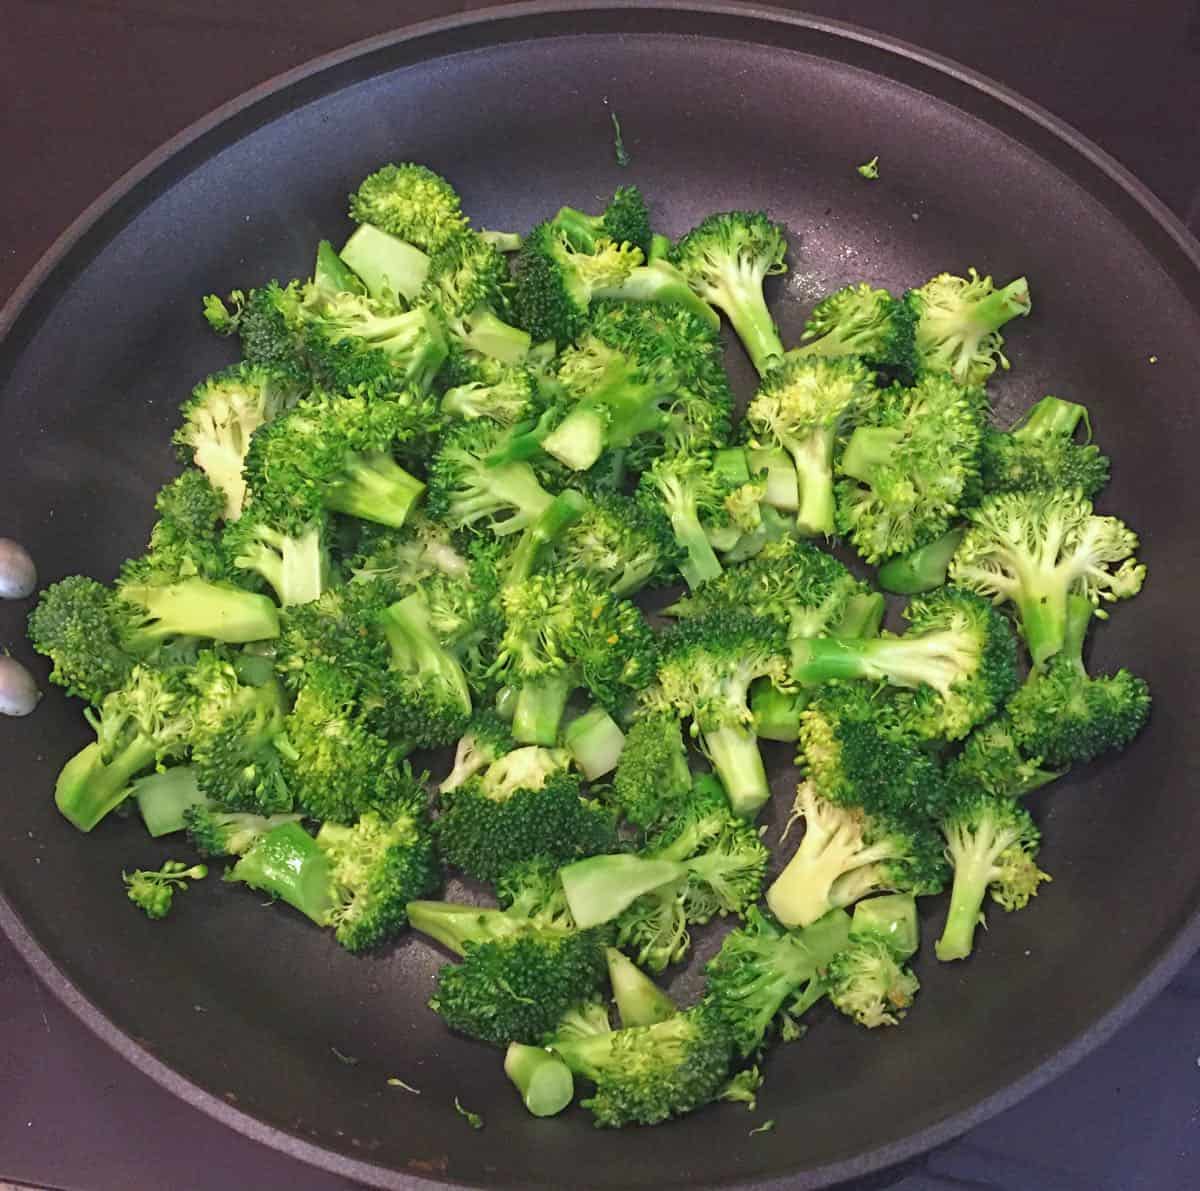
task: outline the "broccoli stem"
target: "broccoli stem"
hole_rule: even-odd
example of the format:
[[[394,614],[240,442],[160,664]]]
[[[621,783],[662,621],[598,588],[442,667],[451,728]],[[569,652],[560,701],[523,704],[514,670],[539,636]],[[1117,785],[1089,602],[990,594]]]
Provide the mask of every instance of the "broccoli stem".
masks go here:
[[[512,727],[513,739],[520,743],[550,747],[555,745],[568,698],[576,683],[571,676],[564,674],[553,674],[522,683],[517,694]]]
[[[179,636],[201,637],[236,644],[276,638],[280,630],[277,607],[267,596],[191,577],[169,585],[124,584],[119,590],[122,598],[143,608],[154,623],[139,627],[134,634],[133,647],[155,646],[165,638]]]
[[[465,955],[467,944],[484,941],[498,936],[503,930],[506,920],[502,911],[459,903],[425,900],[416,900],[408,903],[406,910],[410,925],[419,932],[428,936],[460,956]]]
[[[909,894],[889,894],[858,902],[854,909],[850,928],[851,938],[876,936],[885,939],[897,958],[906,959],[917,953],[920,943],[920,927],[915,898]]]
[[[388,453],[378,452],[350,457],[344,469],[344,477],[324,491],[323,502],[330,510],[394,528],[402,527],[413,507],[425,489],[425,485],[399,466]]]
[[[792,643],[792,677],[801,684],[818,684],[845,679],[867,679],[887,682],[895,686],[914,689],[926,684],[939,691],[946,690],[958,673],[959,666],[952,656],[957,635],[952,629],[903,637],[878,637],[867,639],[821,638],[795,639]]]
[[[568,865],[558,872],[571,914],[578,928],[587,929],[613,920],[641,896],[670,883],[685,880],[688,870],[682,862],[627,853],[597,855]]]
[[[798,532],[806,536],[830,536],[834,533],[835,515],[835,501],[832,468],[832,458],[835,438],[832,430],[818,430],[794,447],[791,452],[795,466],[799,498],[796,523]]]
[[[314,287],[323,295],[330,296],[342,292],[363,294],[366,288],[361,280],[339,255],[328,240],[321,240],[319,244],[313,278]]]
[[[473,313],[468,320],[469,328],[464,338],[466,345],[476,351],[510,365],[519,365],[527,358],[531,345],[531,338],[528,333],[505,322],[491,310],[481,309]]]
[[[770,797],[770,790],[756,736],[752,728],[741,725],[727,724],[701,732],[705,750],[725,789],[734,813],[743,818],[752,819]]]
[[[140,814],[149,834],[155,838],[183,830],[185,826],[185,812],[192,806],[206,803],[206,797],[199,789],[195,770],[189,766],[175,766],[166,770],[148,775],[134,782],[132,792],[137,801]]]
[[[429,257],[414,246],[365,222],[348,239],[340,253],[342,261],[360,277],[372,298],[381,298],[390,293],[412,301],[419,295],[427,280],[430,263]]]
[[[975,930],[982,920],[982,906],[993,871],[993,858],[984,842],[973,843],[968,855],[955,857],[951,900],[942,935],[935,944],[935,952],[939,960],[946,962],[968,958],[972,952]]]
[[[503,254],[517,251],[521,247],[522,241],[520,234],[484,229],[480,229],[479,234],[481,239],[490,244]]]
[[[845,639],[862,639],[874,637],[879,633],[886,609],[886,603],[882,594],[877,592],[856,593],[850,597],[839,620],[830,627],[830,636]]]
[[[620,951],[608,946],[606,953],[610,981],[622,1029],[653,1025],[675,1015],[678,1011],[675,1002]]]
[[[439,642],[430,627],[428,602],[420,590],[389,606],[381,616],[380,624],[391,650],[393,666],[420,679],[436,675],[451,689],[463,710],[469,713],[472,707],[471,697],[467,680],[460,664]]]
[[[880,585],[884,590],[897,594],[911,595],[925,593],[945,584],[949,565],[966,531],[965,527],[957,527],[947,531],[933,541],[906,554],[894,557],[880,567],[877,576]]]
[[[568,206],[562,206],[551,222],[560,229],[570,243],[580,252],[593,253],[597,238],[606,235],[603,229],[603,218],[589,214]]]
[[[795,693],[780,691],[768,678],[759,678],[753,683],[750,690],[750,706],[754,721],[755,734],[760,738],[783,742],[793,742],[798,739],[801,713],[809,700],[808,692]]]
[[[534,1117],[547,1117],[555,1115],[567,1107],[574,1098],[574,1085],[572,1073],[565,1063],[555,1054],[542,1048],[514,1042],[509,1044],[504,1061],[504,1072],[521,1094],[525,1107]]]
[[[1027,415],[1011,433],[1019,437],[1034,437],[1045,434],[1069,436],[1073,435],[1081,422],[1087,427],[1089,440],[1091,436],[1088,411],[1084,405],[1063,400],[1054,396],[1046,396],[1032,406]]]
[[[665,235],[657,233],[652,235],[647,261],[647,265],[652,265],[668,258],[672,248],[671,240]]]
[[[588,781],[594,781],[615,769],[624,746],[625,738],[620,728],[603,708],[595,707],[570,722],[564,734],[564,744],[581,772]]]
[[[970,320],[983,334],[998,330],[1017,316],[1027,315],[1030,309],[1029,286],[1026,277],[1016,279],[1001,289],[992,292],[971,307]]]
[[[776,509],[785,512],[796,512],[799,508],[799,490],[796,466],[788,454],[777,448],[755,448],[748,452],[750,467],[755,476],[765,475],[765,487],[764,502]]]
[[[509,561],[507,583],[514,584],[522,582],[533,573],[547,547],[558,541],[566,530],[583,516],[588,507],[588,501],[583,495],[570,488],[558,495],[531,526],[525,530]]]
[[[751,480],[749,461],[744,447],[730,447],[717,450],[712,457],[712,469],[714,474],[727,484],[737,486],[748,484]]]
[[[846,445],[840,464],[839,471],[864,483],[869,483],[880,466],[887,465],[897,445],[903,440],[904,432],[897,428],[866,426],[861,426],[852,433]]]
[[[269,894],[288,903],[319,925],[328,926],[334,906],[333,884],[328,856],[314,838],[295,822],[286,822],[266,833],[245,853],[231,871],[228,878]]]
[[[671,489],[663,493],[665,506],[676,542],[685,553],[685,557],[679,564],[679,569],[690,589],[694,590],[707,581],[714,579],[722,573],[723,568],[700,522],[693,494],[685,486],[673,485]]]
[[[80,831],[89,832],[131,793],[130,781],[140,772],[150,767],[156,761],[157,749],[151,739],[139,735],[108,762],[104,761],[102,748],[98,742],[92,742],[68,761],[59,774],[55,790],[55,802],[60,812]]]
[[[1034,580],[1019,589],[1013,600],[1019,612],[1021,629],[1035,669],[1039,668],[1064,647],[1067,629],[1068,592],[1061,580],[1046,584]]]
[[[1067,597],[1066,615],[1061,653],[1063,657],[1070,658],[1077,667],[1081,676],[1087,677],[1083,661],[1083,651],[1087,633],[1096,610],[1089,597],[1073,594]]]
[[[763,280],[756,270],[745,270],[732,263],[723,271],[715,302],[726,314],[760,377],[764,376],[784,354],[784,349],[763,293]]]
[[[574,406],[561,423],[542,440],[541,448],[575,471],[589,470],[607,448],[627,446],[642,434],[658,429],[664,419],[657,403],[670,395],[670,388],[660,384],[640,384],[621,378],[598,387]]]

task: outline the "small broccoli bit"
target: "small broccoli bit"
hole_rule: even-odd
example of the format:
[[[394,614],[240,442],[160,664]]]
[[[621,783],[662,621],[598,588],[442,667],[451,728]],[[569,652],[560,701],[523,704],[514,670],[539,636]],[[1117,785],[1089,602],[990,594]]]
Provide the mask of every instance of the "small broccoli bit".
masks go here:
[[[877,398],[872,372],[857,358],[813,358],[791,357],[772,370],[764,379],[747,410],[746,420],[756,448],[781,448],[791,456],[797,475],[799,502],[796,524],[800,534],[832,536],[835,528],[834,459],[837,439]]]
[[[594,1093],[580,1103],[591,1111],[598,1126],[617,1127],[633,1124],[649,1125],[686,1114],[714,1100],[728,1077],[731,1060],[731,1034],[723,1018],[708,1004],[704,1002],[656,1024],[578,1038],[556,1036],[550,1044],[572,1071],[596,1084]]]
[[[287,711],[281,686],[273,679],[256,687],[242,683],[233,664],[213,651],[202,651],[187,678],[192,691],[190,736],[191,760],[201,792],[225,808],[263,814],[291,812],[295,799],[289,783],[289,768],[298,755],[285,734]]]
[[[468,220],[461,210],[461,199],[446,180],[423,165],[403,163],[386,165],[365,178],[350,198],[349,216],[358,223],[371,225],[409,242],[426,251],[436,251],[467,228]]]
[[[353,547],[344,550],[344,568],[355,582],[380,579],[390,582],[399,590],[421,583],[437,575],[459,580],[468,578],[471,572],[470,558],[461,552],[448,528],[430,519],[425,510],[417,509],[399,530],[364,521],[356,527],[357,533]]]
[[[638,717],[629,728],[612,783],[611,800],[626,820],[641,828],[648,828],[672,814],[692,792],[692,780],[678,716],[672,710],[664,713],[651,713]]]
[[[1035,404],[1013,428],[1006,432],[991,430],[984,437],[981,464],[981,479],[984,492],[1041,491],[1059,489],[1078,490],[1086,497],[1094,497],[1109,481],[1110,462],[1091,440],[1090,418],[1085,406],[1048,395]],[[1086,441],[1077,442],[1075,437],[1081,425],[1086,433]]]
[[[438,974],[436,991],[429,1004],[453,1030],[502,1046],[514,1041],[534,1046],[550,1033],[568,1010],[598,993],[606,977],[605,938],[600,931],[575,929],[569,922],[547,916],[530,917],[517,910],[490,910],[452,903],[415,901],[408,905],[408,919],[413,928],[440,942],[462,957],[462,962],[443,967]]]
[[[982,598],[962,589],[947,588],[913,600],[905,610],[912,627],[904,636],[883,635],[868,639],[795,639],[792,643],[792,679],[803,685],[842,679],[869,679],[913,691],[900,700],[908,727],[924,739],[960,740],[971,728],[989,718],[1017,687],[1016,645],[1006,619]]]
[[[593,782],[613,771],[617,766],[624,744],[624,735],[619,726],[603,708],[595,707],[571,720],[563,731],[563,744],[586,780]]]
[[[622,1029],[653,1025],[674,1016],[679,1010],[675,1002],[618,949],[610,947],[606,951],[610,983]]]
[[[557,562],[574,572],[585,576],[618,597],[630,597],[649,585],[670,583],[677,569],[679,553],[670,524],[662,509],[619,493],[600,493],[592,497],[581,517],[568,528],[556,546],[554,557]]]
[[[598,215],[590,215],[569,206],[561,207],[552,223],[564,233],[579,251],[593,252],[599,239],[607,239],[619,244],[629,243],[649,255],[651,232],[648,209],[639,187],[631,185],[618,187],[602,213]]]
[[[221,335],[237,334],[240,339],[244,363],[250,367],[267,369],[289,386],[302,391],[311,384],[311,373],[297,331],[301,315],[300,306],[301,301],[300,286],[295,281],[283,286],[273,281],[248,293],[233,291],[225,302],[214,294],[204,298],[204,316],[214,330]]]
[[[1007,705],[1012,732],[1022,754],[1044,765],[1063,768],[1093,760],[1105,751],[1125,749],[1146,724],[1151,707],[1147,683],[1124,668],[1111,675],[1093,678],[1088,674],[1083,661],[1083,645],[1094,608],[1085,596],[1072,596],[1068,598],[1067,632],[1063,650],[1035,671]]]
[[[687,619],[669,631],[662,639],[658,683],[643,696],[647,709],[664,713],[670,711],[692,720],[691,732],[709,757],[728,794],[731,806],[742,817],[753,819],[770,794],[748,704],[750,684],[765,676],[783,690],[789,686],[784,632],[772,632],[766,622],[733,610],[717,609],[703,617]]]
[[[521,1095],[525,1108],[535,1117],[553,1116],[564,1110],[574,1099],[574,1081],[570,1070],[558,1056],[544,1048],[511,1042],[506,1051],[504,1065],[505,1073]]]
[[[243,812],[224,811],[207,802],[190,805],[183,815],[190,842],[203,857],[242,856],[265,834],[284,823],[301,821],[302,815],[279,814],[266,816]]]
[[[911,389],[886,389],[847,440],[836,467],[842,478],[836,487],[838,532],[848,537],[864,560],[872,564],[931,542],[947,530],[963,508],[973,502],[978,486],[980,444],[984,433],[985,401],[980,392],[963,389],[946,376],[926,375]]]
[[[508,722],[491,709],[482,708],[475,711],[464,733],[457,743],[452,770],[439,784],[440,793],[448,793],[458,788],[515,748]]]
[[[920,925],[915,898],[910,894],[887,894],[859,902],[854,908],[850,931],[852,940],[867,938],[881,938],[898,959],[905,960],[916,954],[920,945]]]
[[[759,374],[764,376],[784,353],[777,329],[766,304],[763,286],[766,277],[786,272],[787,243],[784,229],[761,212],[736,211],[711,215],[676,243],[671,259],[700,297],[723,312],[729,319]]]
[[[202,864],[187,866],[184,862],[171,860],[165,863],[161,869],[156,871],[136,870],[130,874],[122,873],[128,898],[151,919],[161,919],[169,913],[176,890],[187,890],[189,880],[200,880],[207,876],[207,867]]]
[[[1058,492],[1014,492],[989,497],[968,514],[969,528],[950,566],[950,581],[1000,603],[1011,603],[1019,614],[1022,634],[1036,667],[1063,649],[1066,638],[1068,598],[1072,595],[1086,596],[1095,606],[1138,594],[1147,570],[1132,557],[1138,545],[1138,536],[1117,518],[1095,515],[1090,501],[1076,491]]]
[[[358,295],[365,293],[377,301],[389,305],[416,301],[421,295],[430,271],[430,257],[415,246],[370,224],[361,224],[344,244],[338,259],[359,284],[327,284],[331,280],[319,254],[317,272],[312,289],[304,293],[309,305],[314,307],[343,293]]]
[[[232,521],[241,515],[246,493],[243,469],[251,438],[256,430],[290,408],[302,394],[294,376],[263,366],[243,363],[211,376],[194,389],[188,401],[182,406],[183,424],[176,430],[173,441],[189,453],[192,461],[224,496],[224,517]]]
[[[901,963],[885,939],[875,936],[860,936],[851,938],[850,945],[831,960],[825,976],[830,1001],[840,1012],[866,1028],[898,1024],[910,1006],[920,986],[917,977]]]
[[[951,899],[944,930],[935,947],[938,960],[949,961],[968,958],[972,952],[976,927],[984,921],[982,907],[986,893],[1006,911],[1022,909],[1037,892],[1040,883],[1051,879],[1035,865],[1040,835],[1029,813],[1011,798],[993,795],[968,785],[955,791],[940,825],[946,841],[946,856],[954,871]]]
[[[636,246],[602,237],[595,240],[592,248],[580,251],[564,229],[552,223],[543,223],[534,228],[526,238],[516,258],[516,287],[513,303],[518,323],[530,333],[535,342],[550,340],[562,347],[574,341],[583,325],[593,297],[620,297],[620,290],[634,268],[643,264],[643,252]]]
[[[141,665],[133,667],[124,685],[106,695],[96,713],[90,710],[85,715],[97,738],[68,761],[59,774],[55,789],[55,803],[62,814],[79,830],[88,832],[132,793],[131,780],[152,767],[182,758],[187,753],[192,726],[191,703],[186,674],[176,669],[159,671]]]
[[[922,371],[948,373],[960,384],[975,385],[984,383],[998,366],[1006,370],[1010,364],[1001,351],[1004,341],[999,329],[1017,316],[1027,316],[1032,309],[1028,283],[1022,276],[1000,289],[994,288],[991,277],[981,277],[972,267],[967,278],[942,273],[905,296],[917,313],[915,343],[917,360]]]
[[[878,583],[885,591],[897,594],[914,595],[930,592],[945,584],[950,563],[966,532],[966,526],[959,525],[946,531],[928,543],[908,552],[891,558],[880,567],[877,576]]]
[[[859,175],[868,180],[875,180],[879,178],[880,172],[878,167],[879,157],[876,155],[866,162],[856,167],[856,171]]]
[[[858,283],[839,290],[819,302],[810,315],[801,337],[803,345],[789,354],[796,356],[859,357],[872,366],[882,369],[903,379],[910,379],[917,371],[915,351],[916,309],[911,301],[895,298],[885,290]]]
[[[1011,716],[1006,713],[974,729],[965,740],[961,753],[950,762],[947,773],[951,782],[976,785],[993,795],[1016,798],[1031,792],[1055,780],[1065,772],[1065,768],[1052,768],[1035,752],[1027,750],[1023,741],[1019,740]]]
[[[579,777],[565,772],[570,759],[566,752],[530,746],[506,753],[480,776],[472,777],[441,795],[440,814],[434,826],[441,854],[447,863],[478,879],[493,881],[512,865],[542,857],[557,863],[612,849],[616,844],[614,815],[597,801],[584,797]]]
[[[458,350],[452,353],[441,375],[447,386],[441,400],[441,412],[449,417],[470,421],[484,417],[506,428],[532,420],[540,414],[542,401],[535,373],[526,365],[509,365],[490,357]]]
[[[757,910],[750,910],[745,924],[727,934],[717,955],[707,966],[706,997],[730,1028],[737,1053],[744,1058],[759,1052],[776,1024],[784,1034],[795,1035],[795,1019],[825,993],[822,976],[832,958],[848,945],[851,918],[843,910],[834,910],[804,930],[789,932]]]

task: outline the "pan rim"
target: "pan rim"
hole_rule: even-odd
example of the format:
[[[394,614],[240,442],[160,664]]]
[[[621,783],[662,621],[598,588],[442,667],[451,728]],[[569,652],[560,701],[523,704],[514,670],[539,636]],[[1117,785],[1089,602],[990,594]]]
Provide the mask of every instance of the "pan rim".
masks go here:
[[[1131,199],[1200,276],[1200,242],[1162,200],[1113,157],[1060,118],[1002,84],[951,59],[895,38],[844,22],[762,5],[728,3],[718,0],[584,0],[535,0],[435,19],[363,39],[274,76],[221,105],[177,133],[120,176],[76,217],[35,263],[0,310],[0,349],[5,345],[38,294],[104,217],[190,148],[237,117],[311,79],[371,54],[457,32],[495,28],[557,13],[671,13],[695,16],[700,37],[704,19],[735,17],[747,23],[786,25],[847,43],[874,48],[947,77],[991,99],[1047,134],[1092,168],[1127,199]],[[887,1145],[799,1173],[750,1183],[726,1182],[724,1186],[753,1186],[764,1191],[797,1191],[828,1186],[885,1169],[946,1142],[1005,1110],[1062,1074],[1123,1027],[1160,993],[1200,947],[1200,912],[1198,908],[1139,980],[1105,1014],[1022,1077],[964,1109]],[[305,1140],[237,1108],[175,1070],[108,1018],[85,994],[31,934],[0,889],[0,927],[45,986],[95,1034],[156,1083],[215,1120],[294,1159],[371,1186],[419,1191],[435,1186],[465,1185],[452,1180],[432,1180],[360,1160]]]

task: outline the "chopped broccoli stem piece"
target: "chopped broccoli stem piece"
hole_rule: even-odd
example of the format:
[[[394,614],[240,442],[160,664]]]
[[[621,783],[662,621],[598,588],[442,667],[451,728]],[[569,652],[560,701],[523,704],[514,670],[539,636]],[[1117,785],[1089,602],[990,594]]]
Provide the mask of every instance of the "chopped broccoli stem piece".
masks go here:
[[[950,563],[965,536],[966,527],[958,526],[948,530],[932,541],[909,552],[895,556],[881,565],[877,574],[878,582],[883,589],[894,594],[911,595],[926,593],[945,584]]]
[[[535,1117],[547,1117],[557,1115],[571,1103],[574,1097],[574,1081],[570,1069],[557,1055],[543,1048],[512,1042],[507,1049],[504,1062],[505,1073],[520,1093],[526,1109]]]
[[[550,747],[557,743],[560,726],[569,697],[577,682],[574,676],[557,674],[540,679],[532,679],[523,683],[517,692],[512,728],[514,739],[521,743]]]
[[[759,738],[784,742],[793,742],[799,738],[800,715],[807,703],[808,695],[802,691],[780,691],[767,679],[757,679],[750,687],[750,705],[755,733]]]
[[[369,224],[363,224],[350,236],[340,252],[341,263],[359,278],[373,299],[386,299],[390,294],[412,302],[420,293],[429,274],[430,258],[412,245]],[[348,286],[338,286],[340,290],[354,290]]]
[[[675,1002],[618,949],[609,947],[606,951],[610,983],[622,1028],[649,1026],[673,1016],[679,1011]]]
[[[564,745],[570,753],[580,771],[588,781],[595,781],[617,768],[625,741],[624,733],[603,708],[595,707],[570,722],[564,733]]]
[[[133,783],[132,792],[138,804],[138,808],[148,832],[153,838],[184,830],[187,809],[206,801],[206,797],[199,788],[195,769],[184,764],[139,778]]]
[[[915,899],[912,895],[896,893],[879,896],[858,902],[853,911],[850,932],[851,938],[877,936],[886,939],[890,948],[898,958],[907,959],[916,953],[920,943],[920,928]]]
[[[328,240],[321,240],[318,245],[317,257],[313,275],[313,285],[316,291],[325,296],[329,296],[342,292],[362,294],[367,290],[361,278],[347,265]]]
[[[331,923],[335,905],[330,859],[317,841],[296,822],[287,822],[276,827],[264,835],[241,857],[228,876],[229,880],[242,883],[284,901],[322,927]]]
[[[614,919],[644,894],[650,893],[665,885],[683,880],[687,875],[687,866],[678,861],[618,853],[609,855],[590,857],[573,863],[560,870],[560,876],[573,919],[580,928],[597,926]]]

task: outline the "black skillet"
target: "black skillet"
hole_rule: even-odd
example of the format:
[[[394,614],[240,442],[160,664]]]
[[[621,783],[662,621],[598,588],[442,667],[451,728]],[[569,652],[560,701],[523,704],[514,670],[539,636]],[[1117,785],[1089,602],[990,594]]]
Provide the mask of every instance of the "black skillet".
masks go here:
[[[527,1118],[502,1076],[498,1055],[446,1033],[424,1004],[439,954],[416,939],[356,960],[297,917],[211,879],[181,899],[171,924],[148,923],[123,900],[119,871],[179,851],[149,842],[136,822],[109,822],[85,838],[56,816],[49,793],[58,764],[85,739],[78,708],[54,690],[31,720],[0,724],[6,793],[0,824],[0,922],[43,978],[89,1025],[158,1081],[231,1126],[297,1156],[379,1187],[417,1187],[429,1180],[484,1186],[623,1187],[748,1183],[811,1189],[897,1161],[966,1129],[1053,1077],[1138,1011],[1200,943],[1200,806],[1192,735],[1200,641],[1190,629],[1197,575],[1194,410],[1200,363],[1200,248],[1153,197],[1096,148],[1040,110],[970,72],[886,38],[818,20],[747,8],[525,5],[375,39],[270,82],[182,134],[116,185],[67,231],[0,315],[0,450],[5,532],[28,543],[48,580],[76,570],[107,576],[144,542],[154,490],[175,466],[168,443],[177,405],[192,383],[230,357],[199,319],[200,294],[307,271],[316,239],[345,231],[344,192],[382,160],[422,160],[452,178],[478,226],[525,228],[564,202],[592,208],[620,182],[641,184],[664,231],[677,234],[711,209],[763,205],[793,231],[793,272],[769,293],[788,338],[816,296],[856,278],[900,289],[943,269],[1030,275],[1036,313],[1009,336],[1014,370],[994,385],[1003,412],[1050,392],[1087,402],[1116,466],[1104,503],[1143,532],[1151,582],[1096,635],[1096,665],[1132,664],[1150,680],[1157,700],[1151,729],[1121,759],[1077,773],[1036,801],[1053,882],[1025,913],[993,919],[970,963],[946,968],[923,956],[920,1003],[903,1028],[879,1037],[818,1013],[809,1037],[772,1057],[758,1117],[726,1105],[656,1130],[598,1133],[581,1111],[544,1123]],[[610,112],[619,113],[632,165],[615,163]],[[19,640],[22,608],[0,608],[0,640]],[[452,1109],[455,1095],[488,1122],[476,1133]],[[883,178],[867,184],[853,167],[878,153]],[[748,1137],[751,1124],[769,1116],[775,1131]],[[392,1075],[420,1089],[415,1096],[385,1083]]]

